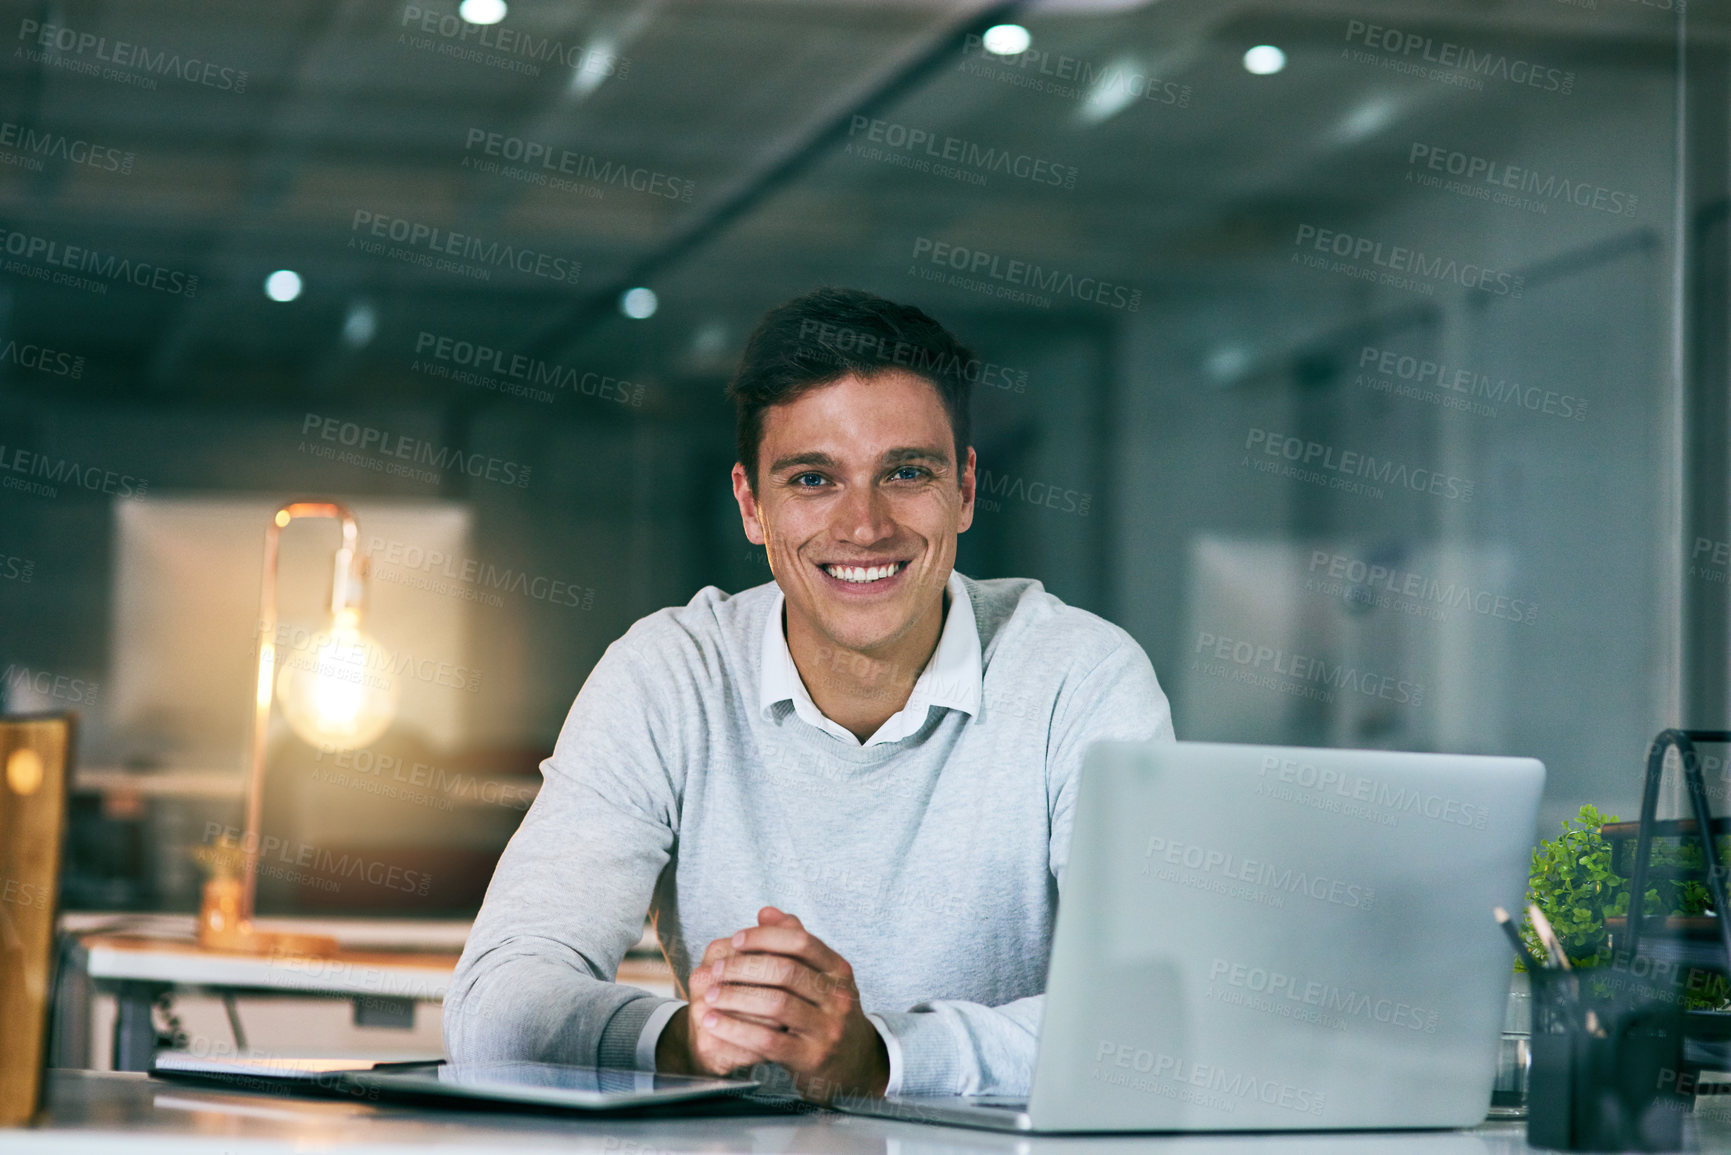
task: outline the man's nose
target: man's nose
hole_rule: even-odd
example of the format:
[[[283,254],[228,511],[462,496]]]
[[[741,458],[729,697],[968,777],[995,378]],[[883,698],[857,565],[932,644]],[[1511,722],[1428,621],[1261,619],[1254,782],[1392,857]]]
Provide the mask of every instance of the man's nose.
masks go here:
[[[856,545],[870,545],[894,535],[894,525],[887,497],[874,487],[849,489],[837,509],[837,536]]]

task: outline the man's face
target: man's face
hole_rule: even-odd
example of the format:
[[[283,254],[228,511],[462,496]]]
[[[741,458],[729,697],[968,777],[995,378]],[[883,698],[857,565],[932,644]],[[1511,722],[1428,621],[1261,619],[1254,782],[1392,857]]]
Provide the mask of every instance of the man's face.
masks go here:
[[[975,488],[974,451],[957,466],[953,429],[934,385],[902,370],[887,370],[866,379],[851,375],[765,410],[755,495],[740,465],[734,467],[734,487],[748,539],[766,547],[772,571],[786,598],[790,624],[796,614],[820,636],[839,647],[867,653],[891,648],[937,605],[954,564],[957,534],[971,525]]]

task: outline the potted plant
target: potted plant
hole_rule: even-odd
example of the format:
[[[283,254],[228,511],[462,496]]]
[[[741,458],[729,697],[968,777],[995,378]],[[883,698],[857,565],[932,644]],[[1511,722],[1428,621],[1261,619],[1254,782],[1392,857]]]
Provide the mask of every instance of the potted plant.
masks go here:
[[[1612,934],[1606,919],[1627,917],[1630,898],[1629,880],[1615,869],[1613,842],[1602,834],[1603,826],[1619,821],[1616,815],[1604,815],[1587,803],[1574,819],[1565,819],[1561,836],[1540,842],[1532,854],[1527,901],[1538,906],[1550,922],[1569,960],[1577,969],[1608,965],[1612,960]],[[1693,840],[1655,839],[1650,860],[1657,877],[1644,893],[1643,918],[1694,917],[1711,912],[1711,900],[1706,885],[1694,878],[1662,877],[1672,871],[1703,868],[1702,851]],[[1722,973],[1691,968],[1683,977],[1689,1009],[1721,1010],[1728,1008],[1728,981]],[[1543,958],[1545,950],[1529,921],[1523,919],[1522,932],[1535,957]],[[1524,969],[1517,959],[1516,970]]]

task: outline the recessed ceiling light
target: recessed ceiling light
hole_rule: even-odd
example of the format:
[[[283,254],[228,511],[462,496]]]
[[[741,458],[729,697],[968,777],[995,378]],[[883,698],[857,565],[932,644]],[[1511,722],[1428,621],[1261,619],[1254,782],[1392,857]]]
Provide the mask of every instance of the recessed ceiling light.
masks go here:
[[[1271,75],[1282,71],[1286,64],[1286,54],[1277,46],[1264,44],[1252,47],[1243,55],[1243,65],[1246,70],[1254,75]]]
[[[567,90],[569,96],[576,98],[582,98],[598,87],[609,77],[622,70],[618,55],[618,44],[612,36],[605,34],[593,35],[572,68]]]
[[[1130,78],[1144,76],[1148,70],[1144,64],[1129,56],[1120,56],[1112,60],[1107,68],[1099,73],[1077,114],[1081,122],[1092,125],[1104,122],[1132,105],[1138,98],[1146,93],[1146,88],[1138,88]]]
[[[693,352],[700,357],[713,357],[726,352],[728,336],[727,326],[723,322],[711,320],[702,325],[693,335]]]
[[[376,309],[369,301],[355,301],[350,307],[346,316],[342,333],[344,343],[353,348],[360,348],[370,343],[376,334],[378,317]]]
[[[986,51],[996,55],[1011,56],[1027,51],[1031,43],[1031,35],[1025,27],[1015,24],[1000,24],[991,27],[982,35],[982,45]]]
[[[458,14],[466,22],[477,25],[490,25],[499,23],[505,18],[507,11],[505,0],[460,0]]]
[[[1242,345],[1230,344],[1216,348],[1205,359],[1205,368],[1209,376],[1216,382],[1222,384],[1231,384],[1239,378],[1250,368],[1252,361],[1250,352]]]
[[[1368,101],[1355,109],[1342,119],[1332,135],[1338,141],[1349,144],[1357,143],[1378,133],[1395,119],[1400,108],[1395,101],[1386,97],[1379,97]]]
[[[301,294],[303,286],[302,278],[295,272],[286,268],[272,272],[265,280],[264,289],[266,294],[271,300],[279,302],[289,302],[298,298]]]
[[[642,320],[653,316],[658,307],[658,298],[654,291],[645,287],[637,287],[628,290],[621,295],[619,306],[623,314],[628,318]]]

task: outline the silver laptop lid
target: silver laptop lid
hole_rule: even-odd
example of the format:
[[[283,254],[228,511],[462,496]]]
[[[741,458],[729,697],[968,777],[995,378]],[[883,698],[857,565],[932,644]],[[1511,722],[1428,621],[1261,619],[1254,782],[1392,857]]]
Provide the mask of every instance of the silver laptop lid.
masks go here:
[[[1037,1130],[1257,1130],[1471,1126],[1485,1117],[1511,969],[1511,955],[1490,914],[1495,904],[1517,909],[1523,894],[1545,768],[1534,759],[1185,743],[1100,745],[1089,752],[1080,786],[1029,1111]]]

